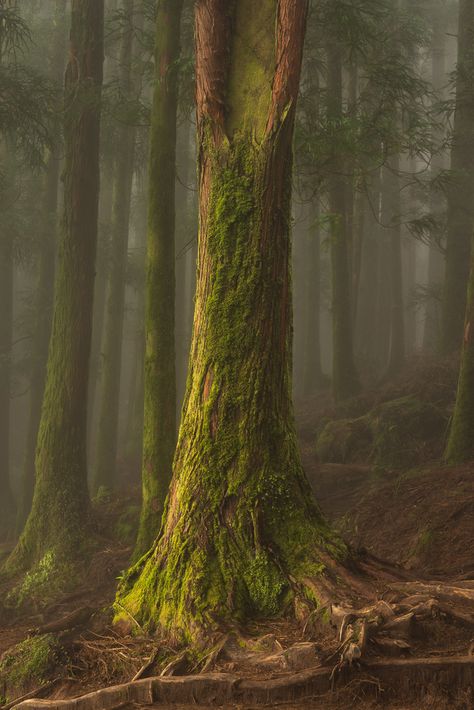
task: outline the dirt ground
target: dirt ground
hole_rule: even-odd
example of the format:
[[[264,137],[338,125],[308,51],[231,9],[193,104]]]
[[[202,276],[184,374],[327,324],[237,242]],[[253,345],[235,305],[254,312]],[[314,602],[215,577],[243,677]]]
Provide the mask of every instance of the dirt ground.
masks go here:
[[[381,472],[362,465],[320,465],[315,454],[313,428],[304,421],[300,433],[303,461],[317,498],[325,514],[339,529],[355,549],[399,565],[420,580],[449,580],[461,584],[471,584],[474,579],[474,465],[449,468],[436,463],[403,472]],[[111,627],[109,607],[113,599],[117,576],[127,565],[131,547],[107,538],[104,532],[103,546],[92,561],[83,585],[71,594],[51,604],[14,615],[4,611],[0,616],[0,658],[9,649],[27,637],[32,629],[65,618],[77,609],[92,609],[91,618],[81,627],[59,630],[59,638],[66,651],[51,676],[61,678],[48,695],[52,698],[70,697],[131,680],[154,652],[156,641],[138,637],[122,637]],[[290,710],[305,708],[317,710],[339,710],[381,708],[396,710],[470,710],[474,707],[474,699],[465,688],[446,695],[437,688],[426,687],[424,696],[405,703],[385,694],[382,687],[375,688],[374,681],[356,674],[348,686],[318,697],[266,706]],[[412,652],[417,656],[467,656],[474,640],[474,629],[448,627],[440,618],[435,627]],[[286,622],[278,622],[251,630],[259,637],[269,635],[285,648],[307,640],[301,630]],[[104,531],[111,528],[111,522],[122,513],[125,502],[104,506],[101,512]],[[216,664],[215,670],[259,677],[263,672],[223,662]],[[161,704],[156,707],[180,710],[190,706]],[[177,675],[189,672],[190,668],[185,664],[172,671]],[[252,710],[253,705],[220,705],[224,709],[228,707]],[[132,703],[119,705],[123,710],[146,706]],[[8,547],[0,547],[0,557],[7,553]],[[266,676],[279,678],[277,672]]]

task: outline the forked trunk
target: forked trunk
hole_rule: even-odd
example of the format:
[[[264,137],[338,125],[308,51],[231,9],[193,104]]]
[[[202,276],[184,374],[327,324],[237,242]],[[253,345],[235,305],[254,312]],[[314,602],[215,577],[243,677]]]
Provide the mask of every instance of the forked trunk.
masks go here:
[[[290,243],[289,236],[293,129],[307,7],[303,0],[199,0],[196,7],[198,128],[200,179],[200,220],[197,295],[187,392],[174,465],[174,473],[160,535],[151,550],[121,583],[116,604],[117,620],[134,620],[151,629],[158,627],[195,641],[205,629],[226,621],[279,613],[295,597],[307,579],[319,576],[334,556],[345,554],[345,548],[330,534],[313,500],[298,454],[290,395],[291,324]],[[324,597],[324,580],[312,595]]]

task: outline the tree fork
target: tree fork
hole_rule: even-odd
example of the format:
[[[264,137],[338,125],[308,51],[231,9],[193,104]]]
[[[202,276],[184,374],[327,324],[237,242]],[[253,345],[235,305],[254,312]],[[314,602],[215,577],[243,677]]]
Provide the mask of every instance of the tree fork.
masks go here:
[[[160,534],[150,552],[126,575],[119,588],[116,608],[118,621],[130,622],[131,618],[150,630],[159,629],[195,642],[221,622],[240,622],[254,616],[278,615],[295,597],[325,603],[347,550],[326,525],[312,497],[298,454],[290,393],[291,327],[290,241],[289,236],[293,129],[306,17],[306,2],[268,0],[257,5],[252,1],[199,0],[196,10],[197,64],[197,101],[200,185],[200,221],[196,307],[187,391],[170,489]]]

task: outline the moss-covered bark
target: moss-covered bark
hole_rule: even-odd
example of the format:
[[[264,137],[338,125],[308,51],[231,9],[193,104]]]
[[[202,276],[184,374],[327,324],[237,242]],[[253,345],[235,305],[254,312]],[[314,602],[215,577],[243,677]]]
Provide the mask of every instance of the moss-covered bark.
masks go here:
[[[458,388],[456,401],[445,457],[448,463],[453,464],[465,462],[474,459],[474,260],[471,256],[471,270],[469,283],[464,331],[464,339]]]
[[[459,349],[462,343],[462,337],[470,259],[471,239],[474,226],[474,213],[472,196],[474,192],[474,0],[460,0],[459,8],[458,57],[456,84],[456,104],[451,159],[452,181],[447,193],[448,205],[447,239],[446,244],[446,267],[443,300],[442,329],[442,349],[445,354]]]
[[[129,229],[136,135],[136,129],[133,116],[124,115],[116,138],[121,148],[116,157],[112,215],[112,237],[110,250],[106,305],[106,318],[103,338],[101,387],[99,411],[96,458],[93,485],[94,493],[101,488],[109,490],[115,487],[121,373],[122,367],[122,347],[125,301],[125,286],[127,266]],[[125,25],[120,56],[120,86],[121,94],[131,105],[137,99],[141,91],[141,76],[132,71],[133,26],[134,0],[126,0],[123,7]]]
[[[178,61],[180,54],[180,24],[183,0],[159,0],[157,9],[156,32],[156,75],[150,136],[149,185],[145,335],[146,340],[145,359],[145,386],[143,455],[142,474],[142,512],[135,554],[136,559],[149,549],[159,529],[165,499],[170,481],[174,449],[176,442],[176,378],[175,355],[175,178],[178,81]]]
[[[55,290],[54,311],[46,380],[36,455],[36,482],[32,508],[19,543],[7,562],[7,569],[29,569],[37,563],[48,569],[54,577],[58,567],[77,558],[89,542],[88,525],[89,499],[87,485],[86,446],[86,411],[96,245],[99,184],[99,127],[103,53],[103,0],[73,0],[69,59],[65,79],[65,133],[64,207]]]
[[[258,4],[250,0],[199,0],[196,12],[198,129],[200,165],[200,220],[197,293],[189,377],[171,485],[160,535],[152,548],[125,577],[119,588],[116,605],[117,619],[133,620],[150,630],[158,628],[195,642],[220,623],[278,614],[294,600],[306,580],[319,577],[334,558],[345,555],[345,548],[331,535],[313,501],[299,458],[290,396],[291,324],[290,242],[289,235],[293,128],[305,24],[306,3],[294,0],[267,0]],[[325,586],[323,582],[313,595],[323,599]]]

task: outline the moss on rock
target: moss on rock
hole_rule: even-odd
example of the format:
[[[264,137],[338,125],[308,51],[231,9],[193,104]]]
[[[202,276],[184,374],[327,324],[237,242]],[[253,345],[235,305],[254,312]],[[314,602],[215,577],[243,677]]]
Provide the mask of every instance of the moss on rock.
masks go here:
[[[353,463],[370,462],[381,468],[398,469],[415,465],[425,458],[427,450],[433,449],[431,443],[440,441],[444,434],[447,421],[446,415],[434,405],[421,401],[415,397],[407,396],[378,405],[364,416],[353,419],[342,419],[328,422],[317,437],[316,451],[320,460],[325,463]]]
[[[49,634],[26,639],[13,647],[3,654],[0,664],[0,683],[4,689],[4,694],[10,696],[14,693],[22,692],[46,682],[60,662],[61,649],[56,636]]]

